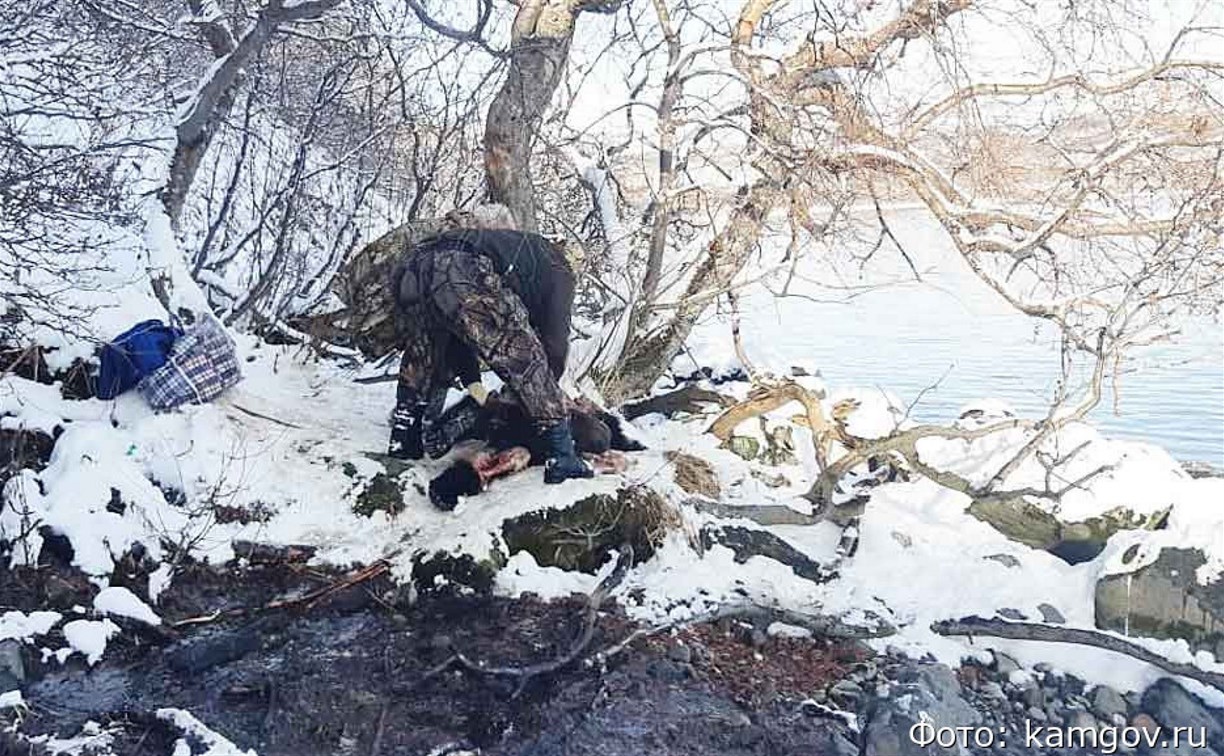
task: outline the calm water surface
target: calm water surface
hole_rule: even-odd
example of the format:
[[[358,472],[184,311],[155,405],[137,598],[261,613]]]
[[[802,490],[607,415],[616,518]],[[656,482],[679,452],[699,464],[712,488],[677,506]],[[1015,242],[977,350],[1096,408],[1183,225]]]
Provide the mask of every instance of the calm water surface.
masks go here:
[[[1044,415],[1060,368],[1054,329],[1017,314],[958,262],[943,235],[916,212],[902,211],[893,220],[894,229],[923,273],[924,282],[895,285],[863,294],[850,302],[816,302],[802,298],[777,299],[759,288],[746,291],[742,299],[742,330],[749,356],[761,366],[780,371],[799,360],[816,365],[830,385],[878,386],[894,393],[905,403],[913,402],[930,385],[912,413],[917,420],[950,421],[965,402],[985,397],[1000,397],[1026,416]],[[1110,392],[1091,417],[1107,436],[1150,441],[1167,448],[1176,458],[1224,464],[1224,328],[1215,322],[1184,322],[1178,342],[1138,351],[1130,372],[1122,376],[1116,409]],[[729,331],[724,320],[712,319],[698,328],[692,343],[698,357],[728,352]],[[867,273],[874,279],[900,280],[905,269],[898,267],[895,253]],[[837,296],[810,286],[804,293],[827,299]]]

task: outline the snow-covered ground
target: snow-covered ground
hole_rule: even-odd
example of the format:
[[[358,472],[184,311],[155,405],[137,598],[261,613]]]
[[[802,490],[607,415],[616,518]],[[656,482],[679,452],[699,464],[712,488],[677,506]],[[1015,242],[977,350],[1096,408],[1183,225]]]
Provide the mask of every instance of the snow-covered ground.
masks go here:
[[[814,468],[806,432],[796,431],[798,464],[770,469],[785,476],[789,484],[772,489],[752,474],[754,468],[703,433],[709,421],[678,422],[647,415],[633,429],[650,446],[624,475],[543,487],[537,468],[502,482],[448,514],[436,511],[412,485],[405,486],[405,509],[398,516],[353,514],[353,499],[383,466],[368,456],[384,449],[393,385],[353,383],[352,373],[328,364],[302,364],[292,350],[239,337],[246,379],[215,403],[156,415],[133,394],[112,402],[60,400],[56,390],[9,375],[0,380],[0,414],[6,427],[64,428],[47,469],[10,479],[1,527],[7,534],[19,529],[22,510],[70,537],[78,565],[104,591],[80,617],[10,613],[0,623],[0,635],[36,643],[61,620],[71,648],[45,650],[44,656],[80,653],[96,664],[117,628],[108,615],[157,624],[156,599],[174,568],[164,565],[149,583],[150,606],[127,590],[108,586],[115,559],[139,541],[159,560],[165,541],[187,547],[196,556],[219,562],[233,557],[233,540],[314,545],[320,562],[342,565],[387,558],[400,578],[410,575],[413,555],[444,549],[484,557],[499,540],[502,520],[633,482],[653,486],[677,502],[682,499],[663,454],[678,449],[707,459],[719,473],[726,504],[780,504],[803,509]],[[1165,545],[1198,545],[1211,558],[1201,577],[1211,580],[1224,566],[1224,483],[1215,479],[1192,480],[1165,451],[1147,444],[1104,439],[1088,425],[1069,426],[1064,441],[1090,444],[1074,465],[1115,467],[1065,499],[1062,517],[1074,522],[1121,506],[1141,515],[1172,507],[1167,530],[1119,533],[1097,559],[1072,566],[1049,554],[1020,545],[965,512],[969,499],[923,479],[876,488],[862,520],[858,553],[841,564],[839,578],[819,587],[780,563],[757,556],[739,565],[728,548],[716,545],[699,554],[684,532],[699,528],[705,516],[685,507],[687,522],[654,558],[636,568],[617,591],[630,614],[650,622],[681,620],[748,597],[758,603],[861,620],[870,612],[900,629],[885,643],[952,662],[987,648],[933,635],[930,622],[969,615],[991,616],[1004,607],[1037,617],[1039,604],[1052,605],[1072,626],[1093,627],[1093,586],[1100,575],[1117,568],[1120,550],[1139,542],[1148,561]],[[1088,679],[1137,690],[1156,673],[1138,662],[1044,645],[1011,650],[1025,661],[1045,660]],[[927,460],[970,478],[990,474],[1022,440],[1016,431],[970,442],[932,440],[921,451]],[[498,591],[552,596],[590,589],[596,578],[537,566],[528,554],[513,555],[497,581]],[[897,416],[878,389],[833,389],[825,404],[854,395],[862,405],[851,417],[851,429],[864,437],[888,431]],[[832,562],[841,529],[826,523],[813,526],[778,526],[773,531],[817,562]],[[272,512],[267,522],[218,524],[212,513],[216,505]],[[1146,642],[1168,657],[1224,671],[1204,654],[1195,658],[1183,642]],[[423,485],[445,462],[423,462],[403,474]],[[1044,473],[1029,464],[1018,469],[1008,484],[1028,485]],[[40,544],[34,534],[16,556],[33,562]],[[181,492],[183,501],[166,501],[169,491]],[[126,506],[115,512],[113,490]],[[721,387],[743,393],[746,385]]]

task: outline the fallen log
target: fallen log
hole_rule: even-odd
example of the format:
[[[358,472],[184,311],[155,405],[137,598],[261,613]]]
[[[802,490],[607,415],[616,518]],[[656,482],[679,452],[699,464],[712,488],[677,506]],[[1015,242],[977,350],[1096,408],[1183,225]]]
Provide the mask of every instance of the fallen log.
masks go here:
[[[726,395],[711,390],[700,388],[692,383],[679,389],[638,402],[627,404],[622,407],[622,413],[628,421],[648,414],[659,413],[668,416],[681,412],[692,414],[700,414],[708,409],[703,405],[714,404],[724,408],[735,405],[734,399]]]
[[[1142,646],[1117,636],[1093,630],[970,616],[957,620],[940,621],[932,624],[931,629],[939,635],[969,637],[978,636],[1030,641],[1077,644],[1103,649],[1128,656],[1152,665],[1171,674],[1188,678],[1224,691],[1224,674],[1204,670],[1194,665],[1172,661]]]

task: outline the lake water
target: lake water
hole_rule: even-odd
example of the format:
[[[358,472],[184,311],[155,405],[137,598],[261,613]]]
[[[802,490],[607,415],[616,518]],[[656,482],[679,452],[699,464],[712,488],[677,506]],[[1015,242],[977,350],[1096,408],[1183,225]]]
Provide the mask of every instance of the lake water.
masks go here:
[[[847,303],[794,297],[779,299],[754,286],[743,293],[741,329],[749,358],[760,367],[780,372],[798,361],[817,366],[830,386],[877,386],[893,393],[907,404],[922,396],[911,415],[919,420],[943,422],[955,418],[960,407],[971,400],[992,396],[1007,401],[1023,416],[1043,416],[1060,370],[1054,329],[1018,314],[969,272],[938,228],[917,210],[891,212],[890,224],[923,274],[923,283],[905,283],[867,292]],[[1175,458],[1224,465],[1224,328],[1215,322],[1182,323],[1183,334],[1176,342],[1138,351],[1133,371],[1122,376],[1115,414],[1112,392],[1107,394],[1090,418],[1107,436],[1151,441],[1165,447]],[[698,327],[691,342],[696,358],[716,360],[729,352],[730,332],[724,319],[713,317]],[[874,258],[869,280],[900,280],[907,269],[896,254],[883,248]],[[809,285],[798,292],[831,301],[840,295]],[[811,267],[809,272],[816,277],[828,268]],[[842,283],[859,283],[855,276]]]

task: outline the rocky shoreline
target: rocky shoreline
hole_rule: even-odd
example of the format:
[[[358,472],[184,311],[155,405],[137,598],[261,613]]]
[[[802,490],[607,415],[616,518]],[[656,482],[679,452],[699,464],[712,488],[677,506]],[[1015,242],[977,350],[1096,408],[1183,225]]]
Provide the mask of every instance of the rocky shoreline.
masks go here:
[[[21,730],[0,740],[0,754],[53,754],[67,742],[93,742],[98,748],[77,753],[171,753],[182,739],[193,753],[209,752],[201,739],[179,732],[157,711],[188,710],[239,749],[267,755],[313,753],[510,754],[830,754],[836,756],[918,756],[922,754],[1209,754],[1224,750],[1224,712],[1209,708],[1170,678],[1139,694],[1123,694],[1041,666],[1028,670],[1000,652],[988,663],[967,661],[957,669],[889,649],[879,654],[858,642],[821,637],[760,613],[647,632],[609,604],[597,619],[590,642],[574,661],[521,687],[495,675],[439,666],[456,648],[478,663],[522,668],[559,657],[581,631],[585,597],[545,601],[440,594],[409,602],[389,580],[379,579],[332,594],[314,606],[179,626],[160,637],[125,632],[101,663],[43,666],[30,646],[0,645],[0,667],[19,678],[29,709],[0,714],[10,729],[20,718]],[[289,562],[261,566],[195,567],[185,572],[162,600],[168,626],[242,603],[256,605],[317,587],[320,575]],[[71,576],[44,569],[42,587],[19,596],[9,588],[2,600],[46,603],[48,590],[59,590],[55,601],[76,601]],[[1169,746],[1172,728],[1188,728],[1180,748]]]

